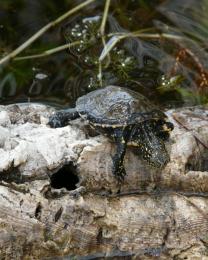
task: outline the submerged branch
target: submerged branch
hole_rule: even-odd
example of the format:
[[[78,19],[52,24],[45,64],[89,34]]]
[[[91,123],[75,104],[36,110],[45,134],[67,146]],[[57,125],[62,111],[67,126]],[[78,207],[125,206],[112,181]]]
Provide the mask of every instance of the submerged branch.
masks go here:
[[[49,50],[47,50],[39,54],[30,55],[26,56],[18,57],[14,58],[15,61],[16,59],[16,61],[29,59],[40,58],[48,56],[64,50],[76,45],[80,44],[80,41],[75,41],[77,42],[68,43],[57,47]]]
[[[55,20],[49,23],[43,27],[30,38],[21,45],[16,49],[7,55],[2,59],[0,61],[0,65],[4,64],[8,62],[15,57],[20,53],[26,48],[29,46],[37,39],[47,31],[51,28],[55,26],[79,10],[83,8],[87,5],[95,1],[96,0],[87,0],[82,3],[71,9],[67,12],[62,15]]]
[[[103,46],[105,49],[106,44],[105,35],[105,28],[108,15],[110,4],[111,0],[106,0],[103,14],[102,19],[101,25],[100,28],[100,32]],[[99,58],[99,62],[98,69],[99,70],[98,79],[100,83],[101,88],[103,84],[102,83],[102,62]],[[107,67],[110,62],[110,57],[108,53],[107,58],[108,58],[107,65],[106,65]]]
[[[100,62],[104,60],[107,55],[109,55],[109,53],[118,42],[124,39],[132,37],[149,38],[165,38],[175,40],[184,40],[184,37],[179,36],[165,33],[145,33],[143,32],[152,30],[152,28],[148,28],[148,29],[141,30],[134,32],[127,32],[129,33],[123,32],[115,33],[111,33],[106,36],[111,37],[107,43],[105,45],[100,55],[99,60]]]
[[[100,28],[100,32],[102,36],[103,36],[105,32],[105,28],[108,14],[109,10],[109,8],[111,0],[106,0],[105,6],[104,10],[101,24]]]

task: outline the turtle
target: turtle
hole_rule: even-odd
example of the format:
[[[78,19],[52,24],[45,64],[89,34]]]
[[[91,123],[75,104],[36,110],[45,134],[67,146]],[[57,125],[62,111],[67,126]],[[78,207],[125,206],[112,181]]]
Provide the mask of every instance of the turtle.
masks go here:
[[[158,168],[162,168],[169,162],[170,158],[165,146],[165,141],[169,140],[169,133],[173,130],[174,125],[166,119],[168,119],[164,112],[151,103],[146,97],[139,93],[124,87],[110,85],[90,92],[87,94],[82,96],[77,99],[75,108],[69,108],[57,111],[57,112],[49,117],[49,125],[54,128],[66,126],[70,121],[80,117],[87,121],[91,127],[95,129],[99,133],[106,135],[114,141],[116,145],[116,152],[112,158],[113,162],[113,166],[112,171],[119,182],[123,182],[126,173],[123,161],[126,151],[127,146],[133,146],[140,155],[152,166]]]

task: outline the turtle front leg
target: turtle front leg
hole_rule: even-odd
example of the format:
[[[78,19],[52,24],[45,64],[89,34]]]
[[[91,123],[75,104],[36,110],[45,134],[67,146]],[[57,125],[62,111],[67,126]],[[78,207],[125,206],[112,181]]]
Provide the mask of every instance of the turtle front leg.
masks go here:
[[[130,130],[126,128],[129,128],[127,127],[123,127],[125,128],[114,129],[113,136],[116,143],[116,152],[114,156],[113,157],[113,173],[117,179],[119,183],[122,183],[126,174],[126,172],[123,164],[124,158],[126,151],[127,144]]]
[[[79,117],[79,115],[75,108],[71,108],[69,109],[65,109],[58,111],[54,114],[49,117],[49,121],[48,124],[53,128],[63,127],[67,125],[68,125],[69,121],[73,120]]]

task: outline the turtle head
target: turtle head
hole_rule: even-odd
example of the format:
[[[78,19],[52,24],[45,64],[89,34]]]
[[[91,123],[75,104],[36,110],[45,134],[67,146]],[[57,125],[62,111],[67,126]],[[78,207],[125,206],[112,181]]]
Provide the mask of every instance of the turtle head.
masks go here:
[[[144,160],[154,167],[159,168],[163,168],[170,160],[170,158],[165,146],[164,142],[162,138],[158,137],[157,132],[155,132],[155,128],[147,121],[148,122],[144,122],[138,126],[136,126],[132,133],[131,137],[130,144],[137,147],[137,151],[141,154]]]
[[[174,128],[174,125],[172,123],[165,120],[160,120],[162,119],[155,121],[154,126],[154,131],[158,137],[165,141],[169,139],[170,133]]]

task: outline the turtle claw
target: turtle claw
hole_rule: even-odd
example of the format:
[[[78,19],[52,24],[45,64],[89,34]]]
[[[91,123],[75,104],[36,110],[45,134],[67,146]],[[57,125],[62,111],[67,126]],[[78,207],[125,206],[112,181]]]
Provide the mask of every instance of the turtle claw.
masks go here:
[[[63,119],[62,121],[63,117],[63,113],[61,112],[57,112],[49,117],[49,122],[47,123],[51,126],[50,127],[54,128],[58,128],[63,126],[63,121],[62,123]]]

